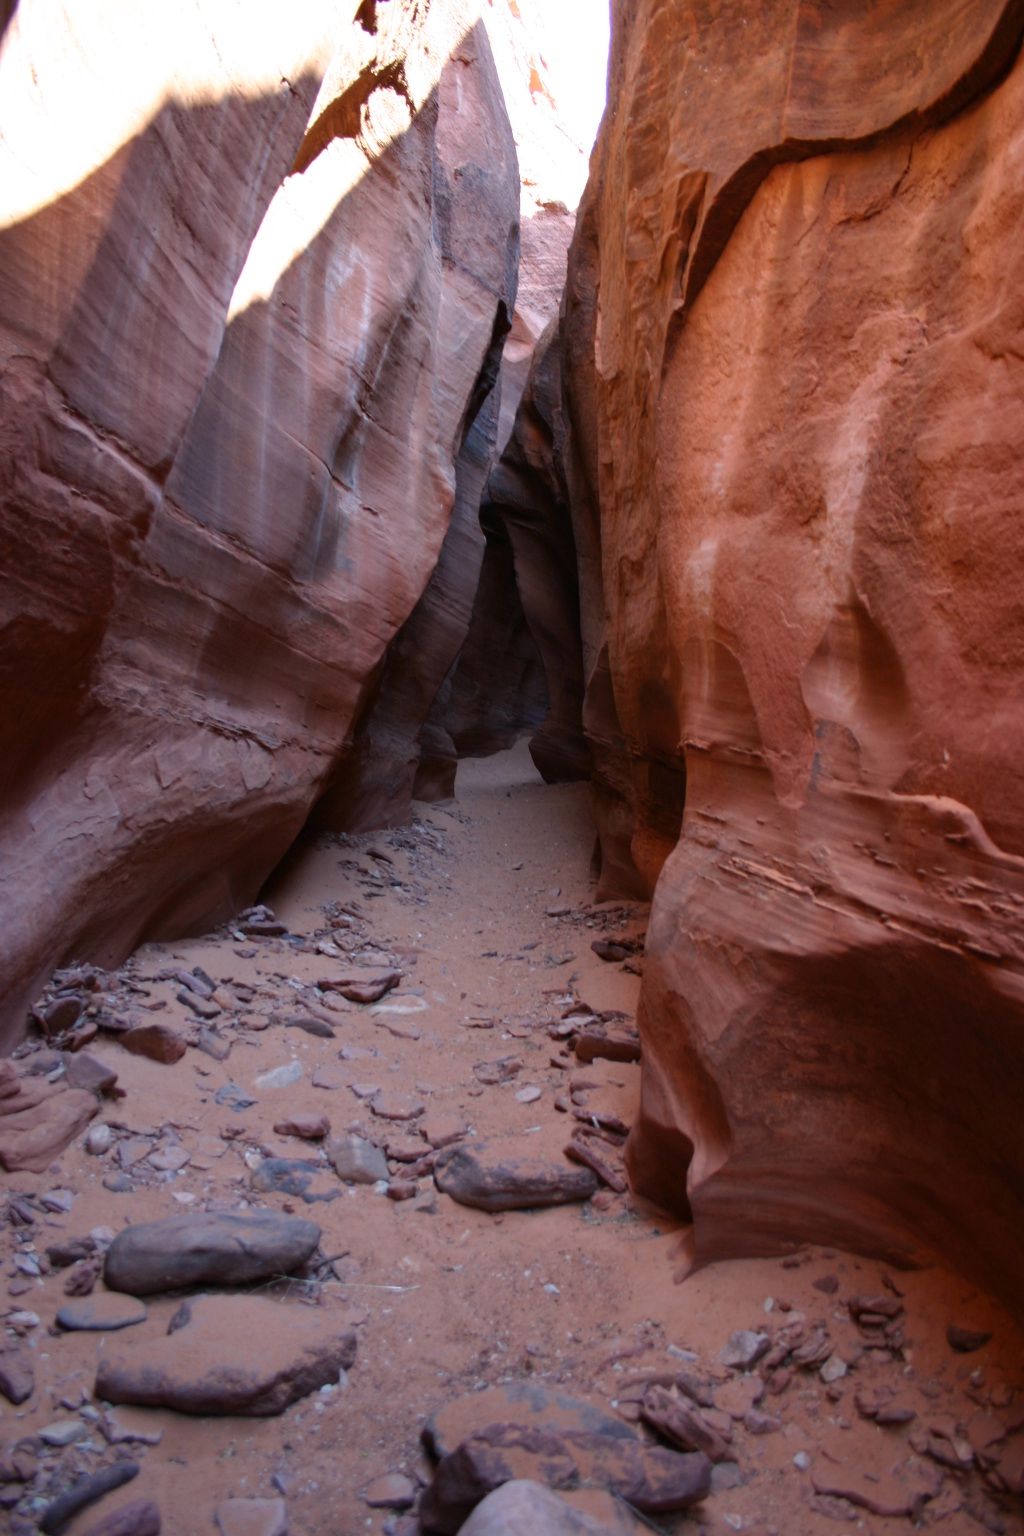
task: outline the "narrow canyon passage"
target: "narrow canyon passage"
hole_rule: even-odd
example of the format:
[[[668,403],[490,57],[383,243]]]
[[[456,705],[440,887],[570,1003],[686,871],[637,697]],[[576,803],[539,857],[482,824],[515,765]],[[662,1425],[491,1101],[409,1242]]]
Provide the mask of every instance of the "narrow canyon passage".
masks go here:
[[[0,18],[0,1536],[728,1536],[823,1536],[839,1523],[873,1535],[1024,1536],[1024,517],[1024,0],[693,0],[195,0],[181,8],[146,0],[13,0]]]
[[[47,1170],[11,1175],[2,1241],[4,1273],[24,1346],[0,1360],[35,1371],[32,1397],[3,1413],[4,1440],[32,1447],[33,1477],[0,1484],[18,1532],[76,1479],[131,1457],[140,1473],[102,1509],[149,1498],[160,1509],[166,1536],[286,1529],[296,1536],[420,1529],[411,1519],[367,1501],[404,1501],[435,1472],[420,1443],[424,1424],[442,1410],[443,1445],[524,1414],[524,1394],[537,1392],[527,1422],[564,1429],[553,1393],[587,1401],[599,1427],[615,1420],[626,1434],[666,1386],[697,1396],[714,1435],[711,1493],[689,1511],[650,1516],[664,1532],[829,1532],[839,1518],[876,1533],[904,1529],[910,1512],[960,1513],[948,1530],[1021,1529],[973,1475],[917,1454],[915,1433],[961,1458],[965,1424],[969,1455],[1005,1412],[1021,1357],[1021,1337],[995,1305],[940,1269],[896,1276],[872,1261],[805,1248],[785,1260],[731,1261],[681,1279],[686,1230],[612,1189],[548,1209],[492,1212],[458,1203],[431,1173],[446,1147],[501,1141],[574,1177],[562,1150],[584,1124],[607,1131],[606,1160],[637,1109],[639,1066],[587,1057],[580,1033],[620,1035],[632,1029],[639,961],[601,960],[591,945],[642,934],[645,908],[593,901],[588,788],[541,785],[523,747],[461,767],[456,801],[417,808],[411,826],[359,836],[322,835],[300,850],[266,895],[269,908],[201,940],[145,946],[101,983],[103,1012],[135,1027],[164,1026],[191,1047],[171,1063],[128,1052],[110,1033],[89,1046],[125,1094]],[[133,1297],[101,1286],[74,1307],[96,1306],[100,1332],[53,1325],[68,1296],[69,1259],[139,1223],[259,1210],[306,1218],[320,1226],[319,1245],[298,1276],[212,1289],[222,1307],[212,1336],[192,1287],[192,1317],[164,1340],[182,1295]],[[352,1329],[355,1359],[276,1418],[244,1418],[228,1412],[231,1370],[273,1376],[294,1317],[313,1318],[320,1345]],[[154,1406],[107,1407],[96,1369],[106,1360],[107,1386],[121,1372],[128,1400],[173,1401],[205,1381],[202,1418]],[[362,977],[401,972],[377,1002],[351,1002],[329,985],[354,967]],[[596,1493],[573,1495],[611,1530],[645,1530],[636,1514]],[[901,1330],[898,1349],[856,1320],[870,1297]],[[946,1340],[949,1323],[993,1334],[981,1352],[957,1354]],[[33,1040],[21,1065],[45,1071],[49,1053]],[[182,980],[189,975],[215,984],[212,1002]],[[67,1529],[91,1530],[89,1513]]]

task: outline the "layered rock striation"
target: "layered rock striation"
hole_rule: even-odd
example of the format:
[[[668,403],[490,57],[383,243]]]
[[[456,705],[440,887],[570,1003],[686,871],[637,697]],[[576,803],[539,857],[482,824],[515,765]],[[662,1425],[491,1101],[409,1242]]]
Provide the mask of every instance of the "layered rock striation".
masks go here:
[[[757,8],[620,0],[615,9],[610,101],[570,262],[562,350],[575,455],[588,684],[585,712],[605,765],[600,806],[610,867],[654,890],[643,1000],[645,1096],[630,1155],[639,1190],[694,1217],[699,1261],[822,1239],[902,1256],[937,1247],[1018,1303],[1024,1287],[1019,1201],[1024,1178],[1024,815],[1020,508],[1024,494],[1024,322],[1020,231],[1024,214],[1024,8],[998,0],[857,7],[788,0]],[[601,569],[588,560],[598,507]]]
[[[300,829],[331,774],[392,638],[416,605],[438,560],[469,449],[495,373],[495,346],[514,304],[519,192],[515,150],[478,4],[309,5],[294,15],[204,2],[183,18],[150,4],[121,7],[116,57],[97,19],[53,17],[48,0],[23,0],[6,31],[0,61],[6,215],[0,235],[0,496],[5,574],[0,670],[4,739],[0,925],[8,1039],[40,977],[63,959],[118,960],[142,938],[219,921],[250,898]],[[125,81],[123,57],[139,65]]]

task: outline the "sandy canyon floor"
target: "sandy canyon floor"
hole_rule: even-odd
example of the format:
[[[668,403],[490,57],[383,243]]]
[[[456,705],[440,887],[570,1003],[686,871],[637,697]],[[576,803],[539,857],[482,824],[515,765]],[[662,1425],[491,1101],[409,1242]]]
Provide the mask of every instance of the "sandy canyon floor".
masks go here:
[[[685,1231],[628,1195],[605,1190],[596,1201],[497,1215],[462,1206],[437,1189],[422,1161],[447,1134],[515,1136],[560,1158],[581,1110],[628,1124],[636,1108],[639,1066],[578,1060],[557,1034],[562,1015],[578,1000],[635,1018],[639,968],[601,960],[591,941],[643,932],[643,908],[594,902],[588,862],[592,841],[586,786],[543,787],[522,749],[460,769],[457,802],[421,807],[411,827],[354,838],[323,837],[296,857],[265,898],[289,934],[258,939],[231,934],[143,947],[110,982],[135,1021],[169,1023],[193,1045],[171,1066],[127,1053],[113,1034],[101,1034],[87,1049],[116,1071],[124,1098],[106,1101],[98,1121],[112,1126],[109,1150],[90,1154],[81,1136],[46,1173],[9,1175],[0,1240],[8,1345],[31,1357],[36,1387],[21,1405],[0,1404],[0,1443],[8,1460],[19,1443],[34,1457],[29,1480],[0,1482],[11,1530],[30,1532],[50,1500],[77,1477],[130,1453],[140,1474],[68,1525],[74,1536],[135,1499],[154,1500],[168,1536],[215,1532],[231,1499],[284,1500],[291,1536],[404,1531],[409,1517],[366,1502],[382,1476],[431,1477],[419,1437],[426,1418],[451,1400],[516,1380],[590,1399],[636,1423],[646,1384],[686,1373],[703,1381],[732,1435],[707,1499],[688,1513],[657,1517],[656,1529],[682,1533],[907,1532],[912,1520],[879,1516],[868,1508],[918,1488],[917,1523],[949,1534],[1024,1531],[1018,1500],[994,1489],[984,1470],[1011,1444],[1024,1447],[1024,1355],[1021,1336],[997,1306],[940,1266],[894,1276],[872,1261],[832,1251],[715,1266],[683,1278]],[[306,1216],[323,1229],[314,1276],[259,1291],[356,1330],[358,1354],[343,1379],[270,1418],[190,1417],[161,1409],[106,1409],[93,1395],[98,1356],[164,1335],[181,1298],[149,1298],[146,1321],[116,1333],[56,1329],[68,1270],[47,1263],[46,1248],[91,1232],[203,1210],[231,1211],[248,1205]],[[399,1155],[391,1174],[419,1173],[397,1201],[381,1185],[342,1183],[320,1146],[274,1132],[275,1124],[303,1114],[327,1115],[334,1138],[354,1132]],[[823,1360],[763,1380],[724,1365],[719,1355],[737,1329],[775,1334],[802,1321],[804,1337],[827,1338]],[[363,1006],[315,989],[341,952],[373,965],[394,965],[403,979],[377,1003]],[[180,1001],[173,971],[205,971],[227,1003],[208,1024],[222,1061],[197,1047],[201,1022]],[[901,1348],[873,1348],[851,1313],[849,1298],[881,1295],[900,1305]],[[260,1171],[273,1158],[311,1161],[307,1195],[259,1189]],[[946,1342],[950,1323],[993,1335],[981,1349],[961,1355]],[[266,1348],[244,1325],[248,1295],[235,1291],[242,1348]],[[300,1012],[326,1026],[321,1037],[283,1022]],[[887,1425],[864,1415],[871,1402],[897,1406]],[[181,1369],[188,1370],[188,1330],[181,1330]]]

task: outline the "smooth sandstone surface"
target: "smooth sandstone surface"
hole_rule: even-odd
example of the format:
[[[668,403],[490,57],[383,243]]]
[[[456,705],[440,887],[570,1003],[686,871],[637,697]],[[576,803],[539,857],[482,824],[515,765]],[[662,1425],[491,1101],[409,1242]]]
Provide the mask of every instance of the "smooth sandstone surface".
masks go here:
[[[357,19],[320,0],[294,15],[206,0],[182,19],[149,1],[53,22],[49,0],[23,0],[7,29],[0,66],[3,108],[0,324],[0,498],[6,571],[0,649],[0,709],[6,722],[0,869],[5,1038],[15,1038],[36,985],[62,959],[120,960],[141,938],[213,925],[245,905],[300,830],[337,762],[390,642],[417,604],[438,559],[456,498],[457,458],[493,381],[496,320],[511,310],[520,211],[514,148],[477,0],[364,7]],[[122,58],[140,61],[126,84]]]
[[[8,1171],[43,1172],[85,1128],[98,1111],[99,1105],[95,1094],[83,1088],[69,1087],[63,1082],[50,1083],[39,1078],[19,1076],[13,1062],[4,1060],[0,1065],[0,1167]]]
[[[605,884],[654,887],[642,1006],[645,1093],[630,1160],[638,1189],[694,1218],[698,1262],[818,1239],[899,1255],[934,1246],[1018,1304],[1024,1289],[1024,1248],[1016,1215],[1022,1173],[1024,809],[1019,507],[1024,489],[1021,290],[1024,124],[1020,5],[883,3],[863,10],[796,0],[734,8],[617,4],[610,79],[617,109],[606,118],[573,248],[563,324],[588,687],[584,715],[596,759]],[[594,505],[599,509],[600,567],[592,562]]]

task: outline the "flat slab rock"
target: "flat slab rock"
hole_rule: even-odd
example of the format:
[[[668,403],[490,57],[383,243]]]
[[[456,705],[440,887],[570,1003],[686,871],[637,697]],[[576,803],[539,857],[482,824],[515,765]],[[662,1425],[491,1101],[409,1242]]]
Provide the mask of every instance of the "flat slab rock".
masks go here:
[[[27,1348],[17,1345],[0,1349],[0,1395],[16,1407],[30,1398],[35,1388],[34,1368],[32,1354]]]
[[[539,1483],[518,1479],[506,1483],[484,1498],[461,1529],[460,1536],[566,1536],[641,1536],[651,1528],[634,1516],[625,1504],[609,1495],[587,1490],[591,1507],[581,1506],[579,1494],[558,1495]]]
[[[464,1439],[491,1425],[514,1423],[556,1431],[575,1431],[605,1435],[613,1439],[636,1440],[635,1432],[624,1420],[598,1403],[546,1388],[535,1382],[516,1381],[453,1399],[432,1415],[422,1430],[422,1440],[427,1450],[438,1459],[453,1452]]]
[[[320,1141],[329,1135],[331,1127],[328,1116],[309,1113],[297,1113],[274,1123],[275,1134],[313,1142]]]
[[[414,1096],[390,1091],[379,1091],[370,1103],[371,1112],[377,1117],[391,1121],[404,1122],[411,1121],[424,1113],[425,1107],[422,1101]]]
[[[361,1497],[369,1508],[404,1510],[410,1508],[413,1504],[418,1490],[416,1484],[409,1478],[401,1474],[385,1474],[375,1479],[363,1489]]]
[[[126,1335],[123,1343],[113,1340],[99,1361],[94,1396],[110,1403],[169,1408],[186,1414],[261,1416],[278,1415],[294,1401],[338,1379],[339,1373],[353,1364],[356,1352],[356,1334],[326,1310],[251,1296],[202,1295],[185,1304],[188,1319],[167,1335]]]
[[[373,1143],[354,1134],[333,1139],[328,1145],[327,1154],[338,1178],[347,1183],[370,1184],[389,1178],[389,1169],[385,1153]]]
[[[70,1087],[87,1090],[97,1093],[106,1093],[117,1084],[117,1072],[106,1064],[95,1057],[84,1052],[64,1053],[62,1057],[65,1067],[66,1081]]]
[[[433,1169],[437,1187],[460,1203],[489,1211],[538,1208],[589,1199],[599,1189],[598,1180],[591,1169],[548,1156],[539,1151],[524,1150],[522,1138],[503,1138],[462,1143],[441,1150]]]
[[[67,1331],[116,1331],[144,1322],[148,1314],[145,1304],[129,1295],[99,1291],[84,1297],[66,1302],[56,1313],[57,1326]]]
[[[812,1469],[811,1481],[816,1493],[839,1498],[880,1517],[897,1518],[917,1518],[928,1500],[934,1496],[934,1486],[917,1476],[878,1470],[869,1475],[859,1467],[828,1466],[821,1464]]]
[[[291,1272],[309,1258],[319,1242],[320,1228],[313,1222],[269,1212],[240,1215],[196,1213],[128,1227],[118,1234],[104,1256],[104,1281],[109,1289],[140,1296],[204,1285],[246,1284]]]
[[[99,1523],[89,1527],[83,1536],[161,1536],[161,1519],[158,1507],[149,1500],[135,1500],[102,1518]]]
[[[216,1529],[220,1536],[287,1536],[288,1526],[286,1506],[284,1499],[233,1498],[222,1502],[215,1510]]]

